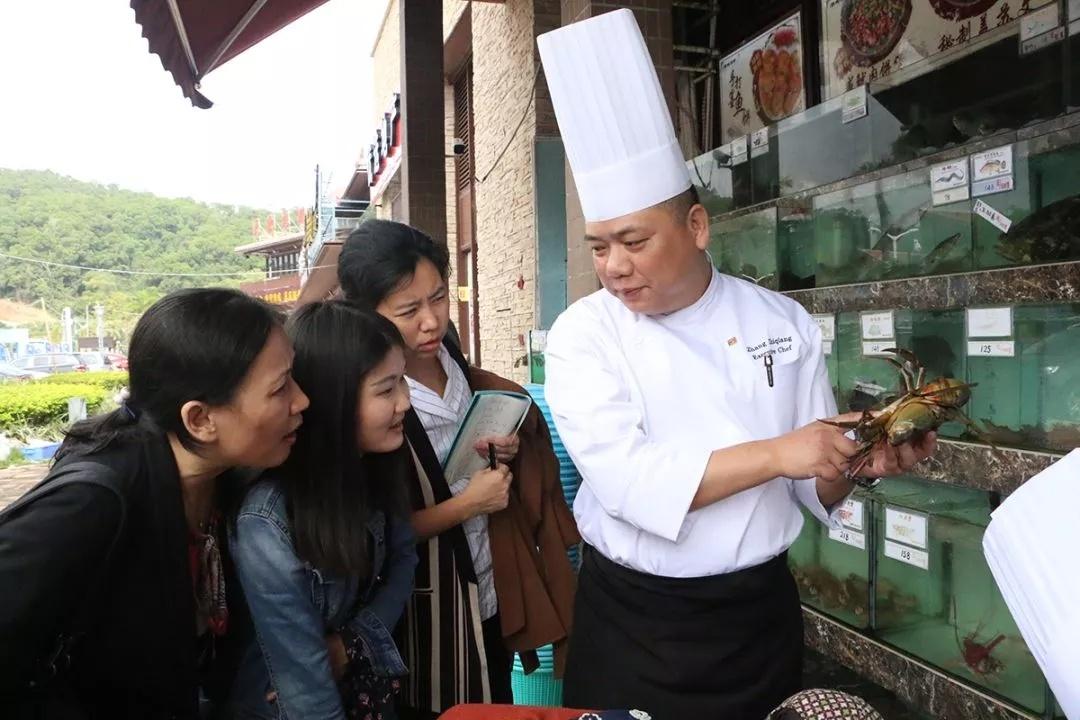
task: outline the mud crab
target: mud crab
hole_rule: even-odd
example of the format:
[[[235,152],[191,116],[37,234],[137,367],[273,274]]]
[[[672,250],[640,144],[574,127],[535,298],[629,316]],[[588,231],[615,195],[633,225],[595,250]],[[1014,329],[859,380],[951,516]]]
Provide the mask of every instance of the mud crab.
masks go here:
[[[903,382],[904,392],[878,411],[864,410],[860,420],[852,422],[822,421],[834,426],[854,430],[854,439],[860,444],[857,451],[850,459],[849,476],[855,477],[870,459],[871,452],[877,444],[885,442],[893,446],[917,440],[928,432],[936,430],[947,421],[959,421],[970,429],[972,433],[992,446],[997,447],[962,410],[970,398],[970,389],[976,386],[953,378],[941,377],[924,384],[925,369],[914,353],[902,348],[888,348],[883,351],[900,358],[886,357],[881,358],[897,367]]]

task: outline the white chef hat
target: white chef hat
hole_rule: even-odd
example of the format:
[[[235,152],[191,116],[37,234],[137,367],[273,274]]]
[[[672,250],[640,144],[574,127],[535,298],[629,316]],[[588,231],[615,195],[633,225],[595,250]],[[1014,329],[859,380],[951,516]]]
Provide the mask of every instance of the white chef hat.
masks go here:
[[[621,8],[538,36],[538,46],[552,102],[586,221],[605,221],[650,207],[688,190],[691,184],[687,166],[674,132],[670,113],[650,56],[633,13]]]

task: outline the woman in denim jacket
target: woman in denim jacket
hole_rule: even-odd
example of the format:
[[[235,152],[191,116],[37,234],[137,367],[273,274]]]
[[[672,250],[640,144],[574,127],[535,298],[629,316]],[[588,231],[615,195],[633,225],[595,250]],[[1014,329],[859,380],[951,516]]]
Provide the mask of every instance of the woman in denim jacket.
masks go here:
[[[251,613],[256,638],[246,650],[230,704],[234,717],[313,719],[392,718],[394,694],[406,668],[391,635],[411,594],[417,558],[404,492],[408,457],[403,447],[403,417],[410,406],[401,336],[392,324],[379,316],[332,301],[304,306],[285,327],[296,349],[293,374],[311,400],[291,460],[251,489],[238,512],[230,540],[240,582]]]

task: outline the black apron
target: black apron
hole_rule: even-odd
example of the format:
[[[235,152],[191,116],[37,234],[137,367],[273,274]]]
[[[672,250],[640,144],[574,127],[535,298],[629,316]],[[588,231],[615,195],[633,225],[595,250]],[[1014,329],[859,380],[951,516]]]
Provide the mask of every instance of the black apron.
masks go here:
[[[578,585],[563,693],[563,706],[586,709],[639,709],[659,720],[715,719],[720,720],[760,720],[801,688],[803,634],[801,609],[795,582],[787,566],[786,553],[762,565],[723,575],[686,579],[655,576],[624,568],[586,545]]]

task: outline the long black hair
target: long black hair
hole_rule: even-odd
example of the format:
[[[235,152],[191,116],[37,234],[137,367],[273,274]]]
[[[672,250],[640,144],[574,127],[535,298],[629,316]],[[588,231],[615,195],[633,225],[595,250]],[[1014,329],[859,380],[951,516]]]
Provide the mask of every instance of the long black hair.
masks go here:
[[[397,327],[377,313],[356,308],[344,302],[332,300],[308,304],[297,311],[285,325],[295,349],[293,377],[310,399],[295,447],[279,474],[286,499],[297,555],[316,567],[338,575],[367,576],[371,562],[366,524],[373,511],[380,510],[391,516],[406,516],[405,492],[408,466],[405,446],[392,453],[361,453],[358,444],[358,402],[363,380],[395,348],[405,348]]]
[[[351,302],[367,309],[373,309],[387,296],[393,292],[413,275],[419,262],[425,259],[431,261],[444,280],[449,276],[449,256],[447,248],[411,226],[386,220],[367,220],[351,233],[344,244],[338,262],[338,279],[345,298]]]
[[[87,454],[102,451],[121,439],[139,439],[149,433],[171,433],[187,449],[198,453],[199,447],[182,422],[181,409],[188,401],[200,401],[213,405],[224,405],[231,401],[274,328],[283,325],[283,316],[265,302],[231,289],[210,288],[178,290],[154,303],[138,320],[129,345],[129,374],[128,397],[118,410],[74,424],[56,455],[58,460],[71,453]]]

